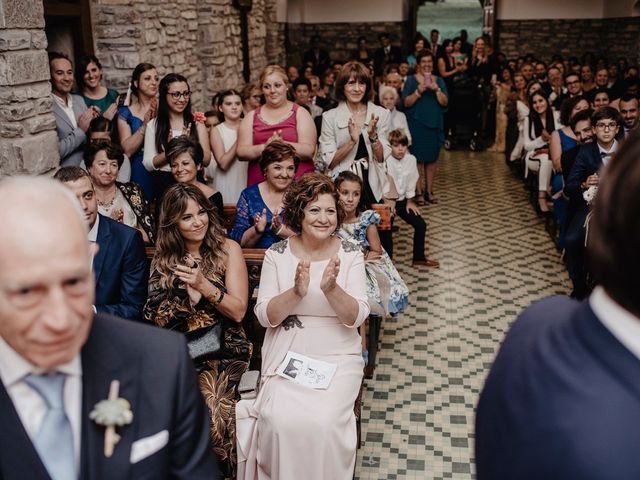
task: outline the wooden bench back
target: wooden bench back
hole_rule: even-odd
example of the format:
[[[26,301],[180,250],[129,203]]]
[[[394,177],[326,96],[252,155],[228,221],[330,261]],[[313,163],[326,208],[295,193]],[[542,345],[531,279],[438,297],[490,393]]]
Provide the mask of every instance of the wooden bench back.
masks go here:
[[[385,204],[372,204],[371,206],[373,210],[377,212],[380,216],[381,220],[379,225],[377,226],[378,230],[386,231],[391,230],[392,226],[391,221],[391,207]]]
[[[236,211],[236,204],[224,204],[223,209],[224,218],[223,219],[223,226],[228,233],[233,229],[235,223]]]

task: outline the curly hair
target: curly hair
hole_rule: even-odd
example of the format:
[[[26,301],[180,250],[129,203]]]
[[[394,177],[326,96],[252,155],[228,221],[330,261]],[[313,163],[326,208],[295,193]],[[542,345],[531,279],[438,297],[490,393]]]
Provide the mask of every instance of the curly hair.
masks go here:
[[[198,168],[202,165],[204,154],[201,146],[198,142],[193,140],[189,137],[183,135],[183,136],[176,137],[169,141],[166,151],[166,156],[167,162],[170,166],[178,156],[184,153],[188,153]]]
[[[292,159],[294,163],[294,167],[296,172],[301,159],[295,148],[288,143],[279,140],[275,140],[266,145],[262,153],[259,161],[259,165],[262,172],[264,175],[269,165],[287,159]]]
[[[222,281],[222,276],[224,272],[224,264],[226,256],[225,241],[225,233],[218,219],[215,208],[204,195],[199,188],[190,184],[181,183],[173,186],[167,190],[163,198],[160,210],[156,249],[151,268],[159,272],[160,276],[160,285],[164,288],[170,288],[175,280],[174,271],[176,264],[180,263],[187,252],[186,246],[178,226],[180,220],[186,209],[189,200],[193,200],[206,211],[208,219],[208,228],[200,247],[200,253],[202,260],[200,265],[205,276],[216,281]]]
[[[102,140],[95,140],[87,144],[84,151],[83,156],[86,168],[89,169],[92,167],[96,155],[101,151],[105,151],[108,159],[117,161],[118,168],[121,168],[124,160],[124,154],[120,145],[110,140],[100,139]]]
[[[302,177],[293,183],[284,194],[283,201],[284,208],[283,213],[285,219],[286,225],[297,232],[301,232],[301,225],[304,218],[304,210],[309,203],[315,200],[322,194],[329,194],[334,198],[337,214],[337,222],[336,229],[340,227],[345,217],[344,210],[339,201],[339,196],[336,188],[330,178],[324,174],[316,173],[310,173]]]

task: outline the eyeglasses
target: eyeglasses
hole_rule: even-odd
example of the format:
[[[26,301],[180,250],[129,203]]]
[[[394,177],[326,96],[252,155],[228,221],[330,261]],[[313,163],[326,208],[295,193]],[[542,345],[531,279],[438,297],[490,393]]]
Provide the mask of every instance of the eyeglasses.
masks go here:
[[[616,122],[610,123],[603,123],[599,122],[595,125],[597,129],[598,129],[606,131],[615,129],[618,126]]]
[[[185,92],[168,92],[168,96],[169,94],[174,100],[178,100],[182,97],[186,98],[184,99],[189,99],[192,92],[188,91],[183,91]]]

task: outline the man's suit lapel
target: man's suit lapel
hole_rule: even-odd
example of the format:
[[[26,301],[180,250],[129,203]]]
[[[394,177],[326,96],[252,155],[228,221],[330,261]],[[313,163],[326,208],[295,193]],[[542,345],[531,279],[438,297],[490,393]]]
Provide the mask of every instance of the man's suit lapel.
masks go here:
[[[104,216],[100,216],[100,218],[96,241],[98,243],[99,247],[98,253],[94,256],[93,266],[96,286],[98,285],[100,277],[103,271],[105,260],[107,258],[110,244],[109,239],[111,235],[111,226]]]
[[[27,479],[34,480],[51,480],[21,421],[11,399],[0,381],[0,479],[9,480]]]
[[[114,333],[101,326],[101,322],[109,322],[108,318],[100,319],[96,316],[89,338],[82,351],[83,390],[82,419],[81,480],[108,478],[126,479],[130,477],[130,456],[132,443],[137,437],[137,425],[136,418],[139,413],[138,391],[139,387],[139,368],[129,360],[121,357],[121,353],[112,349],[113,342],[109,339]],[[99,401],[107,399],[112,380],[120,381],[119,397],[127,400],[133,413],[133,422],[129,425],[116,428],[116,432],[121,438],[115,447],[113,457],[107,458],[104,454],[105,427],[98,425],[89,419],[89,414]]]

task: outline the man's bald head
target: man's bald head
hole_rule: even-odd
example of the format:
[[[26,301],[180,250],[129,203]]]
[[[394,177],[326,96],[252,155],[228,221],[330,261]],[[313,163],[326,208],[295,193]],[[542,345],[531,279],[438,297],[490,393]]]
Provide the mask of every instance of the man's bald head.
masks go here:
[[[16,177],[0,182],[0,204],[4,205],[0,213],[0,324],[0,335],[15,352],[34,365],[47,369],[53,369],[72,360],[80,351],[88,335],[93,314],[94,284],[91,270],[92,256],[96,247],[88,245],[86,222],[74,194],[62,184],[52,179],[31,177]]]

